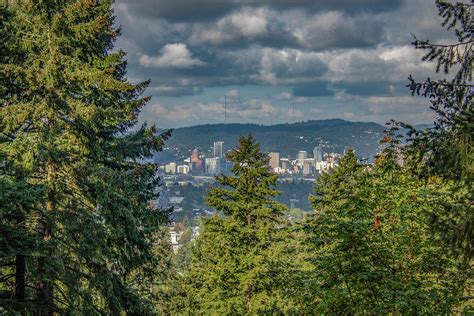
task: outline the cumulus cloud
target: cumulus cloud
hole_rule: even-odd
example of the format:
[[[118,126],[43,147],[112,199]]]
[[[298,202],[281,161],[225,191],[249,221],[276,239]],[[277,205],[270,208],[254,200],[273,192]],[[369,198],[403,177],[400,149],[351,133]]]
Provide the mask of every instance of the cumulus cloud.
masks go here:
[[[279,50],[270,48],[264,48],[262,51],[260,74],[260,79],[264,82],[271,84],[285,84],[311,80],[319,77],[327,71],[327,67],[317,54],[312,52],[306,52],[294,49],[283,49]]]
[[[374,45],[381,42],[385,33],[382,20],[377,16],[370,16],[366,14],[362,14],[350,16],[340,11],[329,11],[320,13],[313,15],[304,15],[297,13],[289,22],[301,46],[307,48],[318,50],[326,50],[330,48],[363,47]]]
[[[186,44],[180,43],[176,43],[174,44],[166,44],[161,51],[160,55],[156,56],[142,55],[139,60],[140,65],[146,67],[167,68],[165,67],[178,68],[187,68],[197,66],[202,66],[206,64],[197,58],[193,58],[190,52],[187,48]]]
[[[283,92],[278,95],[277,100],[284,101],[290,101],[295,104],[305,104],[309,102],[311,100],[307,97],[298,96],[296,98],[292,93],[288,92]]]
[[[267,10],[262,8],[257,10],[251,10],[248,8],[243,8],[241,11],[235,12],[218,20],[215,24],[207,25],[209,24],[200,25],[196,26],[196,32],[192,37],[191,41],[199,43],[208,43],[218,45],[233,43],[245,38],[252,39],[265,36],[267,34],[268,30]]]
[[[278,100],[285,101],[290,101],[293,97],[292,93],[288,92],[282,92],[282,94],[281,92],[277,98]]]
[[[297,108],[305,118],[343,117],[358,120],[374,120],[382,122],[394,115],[404,116],[410,111],[407,100],[396,103],[397,98],[408,94],[406,87],[408,74],[414,74],[416,78],[433,77],[433,64],[421,61],[422,52],[415,51],[411,45],[411,33],[436,41],[445,39],[447,34],[439,32],[440,19],[436,17],[436,8],[434,4],[426,5],[426,0],[259,0],[200,0],[197,6],[195,0],[122,0],[115,4],[119,24],[123,25],[123,34],[117,45],[128,52],[128,75],[138,82],[151,77],[152,85],[148,90],[162,106],[150,106],[156,110],[148,113],[152,117],[165,116],[170,124],[189,124],[201,122],[214,122],[223,112],[223,97],[227,92],[229,119],[247,121],[264,119],[264,105],[275,120],[288,120],[288,101],[302,105]],[[424,119],[429,118],[419,105],[408,116]],[[246,87],[254,92],[251,98],[241,93]],[[315,104],[319,105],[317,111],[310,111]]]

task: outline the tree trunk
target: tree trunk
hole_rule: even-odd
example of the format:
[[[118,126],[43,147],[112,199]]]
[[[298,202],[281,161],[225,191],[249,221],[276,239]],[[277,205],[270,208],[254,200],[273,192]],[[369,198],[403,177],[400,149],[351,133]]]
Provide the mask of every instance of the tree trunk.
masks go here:
[[[39,311],[39,315],[44,316],[49,316],[53,315],[54,308],[53,293],[53,281],[54,277],[51,267],[48,267],[48,258],[53,257],[53,250],[47,246],[48,249],[44,255],[38,259],[38,270],[41,279],[39,280],[38,287],[37,299],[41,306],[41,310]],[[56,207],[54,182],[56,177],[56,166],[51,162],[49,162],[47,168],[47,180],[48,184],[47,197],[47,204],[46,209],[48,218],[44,219],[40,230],[44,241],[47,245],[52,236],[53,219]]]
[[[17,253],[15,261],[15,299],[20,303],[25,300],[26,286],[26,260],[25,256],[21,253]],[[24,229],[24,218],[21,213],[17,219],[16,225],[18,229]]]
[[[23,302],[25,299],[25,291],[26,285],[25,285],[26,263],[26,259],[24,255],[20,253],[16,255],[16,260],[15,265],[16,269],[15,274],[15,297],[18,302]]]

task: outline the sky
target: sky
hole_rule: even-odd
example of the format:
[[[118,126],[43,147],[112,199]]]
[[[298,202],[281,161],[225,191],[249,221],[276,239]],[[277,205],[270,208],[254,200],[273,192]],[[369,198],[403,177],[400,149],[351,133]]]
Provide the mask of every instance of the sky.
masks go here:
[[[414,34],[419,38],[439,42],[452,40],[452,34],[442,30],[434,1],[428,0],[117,0],[115,4],[118,25],[122,26],[122,34],[115,46],[127,52],[128,78],[135,83],[151,78],[151,84],[145,93],[153,98],[142,110],[138,121],[155,124],[160,128],[173,128],[211,123],[255,123],[264,125],[333,118],[382,123],[394,119],[413,124],[433,122],[428,99],[412,96],[406,87],[410,73],[419,81],[434,74],[434,64],[420,61],[424,52],[415,50],[411,44]]]

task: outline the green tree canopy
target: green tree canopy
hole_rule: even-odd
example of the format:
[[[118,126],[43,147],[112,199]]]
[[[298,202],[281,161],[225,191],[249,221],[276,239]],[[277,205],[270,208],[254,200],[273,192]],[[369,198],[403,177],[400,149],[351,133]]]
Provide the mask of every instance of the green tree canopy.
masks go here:
[[[410,82],[409,87],[413,95],[420,95],[428,98],[435,115],[434,127],[418,131],[405,124],[400,125],[410,128],[410,145],[408,149],[410,155],[419,158],[419,164],[424,167],[419,171],[421,177],[440,176],[446,181],[453,182],[450,204],[446,204],[442,213],[432,213],[432,223],[434,228],[443,235],[445,239],[451,246],[451,251],[456,254],[464,256],[467,261],[471,260],[474,253],[474,212],[473,207],[474,151],[473,139],[474,131],[474,112],[472,98],[474,87],[472,80],[474,34],[473,11],[474,5],[470,2],[452,2],[441,0],[437,0],[436,4],[440,15],[443,19],[442,26],[454,33],[453,42],[433,43],[428,40],[421,40],[416,37],[414,43],[415,48],[427,51],[422,60],[434,62],[436,66],[436,72],[443,72],[446,78],[438,79],[427,78],[424,82],[417,82],[413,76],[409,77]]]
[[[427,184],[412,173],[410,169],[397,164],[399,151],[391,147],[378,157],[375,166],[361,165],[352,151],[342,158],[338,167],[332,173],[321,176],[315,187],[315,195],[310,198],[316,212],[307,224],[308,239],[313,246],[312,260],[314,267],[313,291],[315,298],[315,311],[322,313],[353,314],[422,313],[450,313],[460,301],[466,276],[457,272],[461,264],[447,254],[439,235],[432,234],[428,223],[429,213],[442,207],[442,200],[449,188],[439,181]]]
[[[272,199],[279,193],[274,188],[278,176],[271,172],[268,166],[268,156],[262,152],[250,134],[239,139],[239,145],[227,154],[227,159],[234,163],[233,176],[220,175],[216,178],[224,188],[213,188],[208,192],[207,203],[221,213],[203,220],[199,236],[194,247],[189,270],[185,274],[183,281],[183,288],[188,294],[186,298],[186,309],[193,311],[204,311],[212,313],[243,314],[297,312],[301,308],[297,304],[294,281],[300,267],[297,256],[291,257],[296,251],[295,244],[282,215],[286,208]]]
[[[141,161],[161,148],[166,135],[155,136],[153,128],[142,126],[133,131],[140,108],[147,102],[148,97],[140,97],[149,83],[131,84],[126,77],[125,52],[111,50],[120,30],[115,26],[110,1],[69,0],[65,1],[41,1],[25,0],[17,1],[2,12],[1,32],[0,75],[0,183],[7,187],[0,197],[3,223],[11,223],[13,215],[21,217],[22,227],[28,228],[28,234],[17,234],[15,243],[8,242],[13,249],[1,253],[2,264],[8,264],[15,254],[25,255],[27,268],[23,276],[26,283],[25,303],[18,309],[10,303],[16,290],[2,278],[2,289],[12,292],[0,305],[19,311],[48,315],[54,312],[63,313],[77,312],[87,314],[128,312],[142,314],[153,309],[150,285],[157,275],[159,262],[153,248],[157,238],[167,238],[157,230],[167,218],[167,214],[148,203],[157,197],[154,191],[159,182],[155,174],[155,166]],[[34,252],[23,248],[33,233],[36,238]],[[21,183],[15,176],[12,167],[22,172]],[[18,194],[7,193],[21,187]],[[41,193],[32,196],[29,191]]]

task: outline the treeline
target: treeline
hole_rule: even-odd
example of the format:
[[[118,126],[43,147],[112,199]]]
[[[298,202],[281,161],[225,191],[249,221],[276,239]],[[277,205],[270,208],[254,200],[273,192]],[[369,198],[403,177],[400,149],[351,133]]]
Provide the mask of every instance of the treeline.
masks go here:
[[[226,155],[234,164],[233,175],[216,177],[220,185],[207,192],[206,202],[220,213],[202,220],[199,235],[193,239],[189,231],[183,238],[187,242],[177,255],[173,254],[166,229],[170,211],[158,209],[154,203],[160,183],[155,165],[141,162],[163,147],[169,132],[157,136],[154,128],[145,125],[133,130],[140,109],[149,99],[141,96],[149,82],[134,85],[127,81],[124,53],[113,51],[113,42],[119,34],[109,1],[42,1],[24,0],[0,9],[0,312],[8,314],[139,314],[444,314],[472,312],[473,178],[472,37],[472,5],[436,2],[446,28],[455,31],[457,41],[448,45],[437,45],[415,39],[414,47],[427,50],[425,60],[434,61],[450,78],[420,82],[410,77],[410,90],[429,99],[436,119],[434,127],[423,131],[411,130],[405,142],[400,131],[411,127],[397,122],[389,123],[384,140],[385,148],[370,166],[360,163],[352,150],[342,158],[337,169],[319,178],[310,197],[312,213],[305,217],[289,217],[288,208],[275,200],[279,193],[275,188],[277,177],[267,166],[268,159],[252,136],[241,137],[238,145]]]
[[[222,124],[202,125],[175,129],[172,137],[165,146],[175,149],[174,154],[181,158],[188,158],[195,147],[206,154],[212,154],[212,143],[217,140],[223,141],[226,150],[237,146],[239,135],[252,134],[265,152],[278,152],[284,157],[295,157],[299,151],[306,150],[311,157],[316,144],[324,144],[323,150],[327,153],[334,152],[341,153],[349,147],[353,147],[359,157],[370,158],[379,150],[378,140],[383,134],[384,126],[375,123],[359,122],[351,122],[339,119],[331,119],[268,126],[252,124]]]

